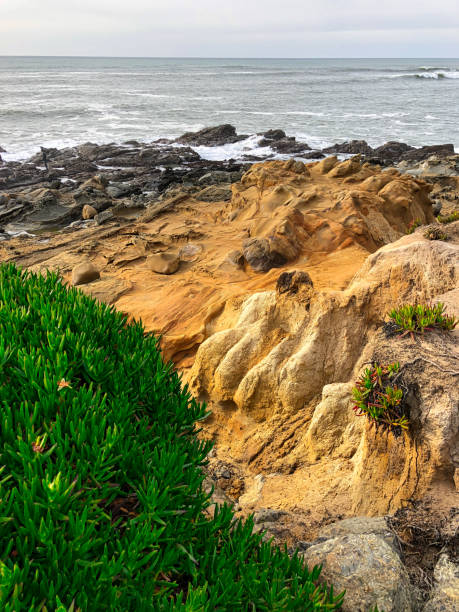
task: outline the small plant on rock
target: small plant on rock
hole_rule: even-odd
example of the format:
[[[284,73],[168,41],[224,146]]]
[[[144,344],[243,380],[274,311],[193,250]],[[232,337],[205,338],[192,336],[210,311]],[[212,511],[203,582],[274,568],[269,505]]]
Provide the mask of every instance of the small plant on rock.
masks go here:
[[[422,225],[423,225],[420,219],[416,219],[411,221],[408,227],[407,234],[412,234],[415,230],[418,227]]]
[[[386,429],[390,429],[397,433],[408,429],[409,421],[406,414],[406,409],[403,399],[403,390],[392,383],[400,368],[400,364],[396,362],[388,365],[375,364],[365,370],[353,389],[352,394],[355,405],[353,409],[359,417],[365,415],[375,426],[381,426]]]
[[[414,337],[414,333],[423,333],[437,328],[449,331],[453,330],[457,323],[457,319],[453,316],[445,315],[445,307],[443,303],[439,303],[433,306],[422,304],[417,304],[405,305],[398,309],[394,309],[389,313],[389,317],[398,325],[398,331],[402,332],[402,335],[410,334]]]
[[[459,220],[459,211],[457,210],[455,211],[449,215],[438,215],[437,217],[437,221],[442,224],[447,224]]]
[[[444,232],[439,228],[434,226],[429,228],[423,234],[426,239],[431,240],[443,240],[443,241],[447,240],[447,236],[445,232]]]

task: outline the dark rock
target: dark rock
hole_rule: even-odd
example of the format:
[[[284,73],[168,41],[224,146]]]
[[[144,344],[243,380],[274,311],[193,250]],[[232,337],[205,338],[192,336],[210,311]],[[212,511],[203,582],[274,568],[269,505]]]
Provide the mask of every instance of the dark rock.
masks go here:
[[[425,146],[415,149],[413,149],[403,154],[400,159],[404,161],[416,162],[425,160],[433,155],[440,157],[447,157],[454,154],[454,144],[442,144],[440,145]]]
[[[308,144],[297,142],[294,136],[289,137],[284,134],[282,137],[276,138],[266,138],[266,136],[259,141],[259,146],[262,147],[268,146],[278,153],[292,155],[298,155],[311,150]],[[281,130],[273,130],[280,135]]]
[[[197,146],[219,146],[236,142],[246,139],[248,137],[244,135],[237,135],[235,127],[229,124],[225,124],[218,126],[205,128],[197,132],[188,132],[177,138],[175,142],[182,144],[187,144]]]
[[[7,152],[4,148],[0,146],[0,153],[7,153]]]
[[[264,238],[251,238],[244,241],[243,246],[243,253],[246,260],[252,268],[256,271],[266,272],[275,267],[280,267],[288,261],[285,256],[273,250],[272,252],[270,242]]]
[[[210,185],[195,195],[196,199],[201,201],[208,202],[215,202],[230,201],[232,197],[232,190],[230,184],[223,184],[221,185]]]
[[[229,253],[228,252],[227,258],[231,263],[240,268],[244,267],[245,260],[244,256],[242,252],[238,250],[234,250]]]
[[[279,129],[272,129],[270,130],[269,130],[263,134],[264,140],[269,141],[273,141],[280,140],[286,138],[286,134],[283,130]]]
[[[382,145],[374,150],[370,160],[387,165],[395,164],[401,161],[403,155],[409,151],[415,150],[408,144],[395,141],[390,141]]]
[[[232,175],[233,173],[217,170],[215,171],[209,172],[201,176],[198,180],[198,184],[207,185],[214,185],[223,183],[234,182]],[[235,180],[239,180],[239,177],[235,179]]]
[[[322,153],[329,154],[349,154],[354,155],[361,154],[367,156],[373,155],[374,149],[364,140],[353,140],[348,142],[340,143],[336,143],[335,145],[326,148],[322,150]]]
[[[114,215],[112,211],[110,210],[105,210],[101,212],[94,216],[95,222],[96,220],[97,225],[101,225],[106,222],[113,219]]]
[[[290,272],[283,272],[278,278],[276,284],[276,290],[281,294],[287,293],[296,294],[300,288],[300,287],[305,285],[309,287],[313,287],[313,283],[312,280],[307,272],[294,270]]]

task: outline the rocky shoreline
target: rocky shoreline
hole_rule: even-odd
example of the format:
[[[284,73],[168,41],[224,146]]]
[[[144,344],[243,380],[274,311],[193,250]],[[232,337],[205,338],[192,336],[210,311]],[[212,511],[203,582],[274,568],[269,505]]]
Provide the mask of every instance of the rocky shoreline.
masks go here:
[[[324,577],[349,592],[342,610],[366,612],[376,604],[386,612],[435,612],[455,610],[458,604],[457,561],[459,467],[457,374],[457,333],[430,332],[413,340],[393,333],[387,326],[386,312],[407,302],[441,301],[458,317],[459,187],[459,158],[449,144],[416,149],[398,142],[374,149],[360,140],[316,152],[277,129],[260,135],[260,145],[291,160],[247,159],[216,161],[203,159],[192,147],[216,147],[246,139],[228,124],[184,135],[173,142],[86,145],[60,150],[47,150],[26,161],[0,164],[0,259],[37,271],[58,270],[64,281],[144,322],[147,332],[161,333],[164,356],[176,364],[195,396],[209,404],[213,415],[203,423],[203,435],[216,441],[207,469],[215,500],[231,502],[242,516],[254,512],[256,525],[279,543],[299,550],[308,563],[324,562]],[[403,364],[403,382],[409,392],[412,429],[399,437],[379,433],[354,415],[350,403],[351,390],[364,365],[375,362]],[[438,216],[451,218],[452,223],[439,223]]]
[[[279,155],[307,160],[317,160],[333,154],[344,157],[358,154],[363,161],[383,167],[395,166],[404,172],[418,173],[427,178],[429,169],[433,170],[431,180],[439,184],[443,181],[443,193],[448,191],[447,177],[457,175],[459,163],[452,144],[415,148],[400,142],[390,142],[375,149],[363,141],[351,141],[321,150],[312,150],[308,145],[288,136],[280,128],[259,135],[259,146],[270,148],[264,155],[242,154],[241,158],[218,161],[203,159],[192,147],[217,147],[245,140],[247,135],[238,135],[232,125],[223,125],[186,134],[174,140],[161,140],[148,144],[131,141],[119,145],[113,144],[100,145],[89,143],[62,149],[46,149],[27,160],[11,162],[0,161],[0,226],[3,238],[7,237],[7,232],[28,231],[63,228],[80,219],[82,206],[89,203],[100,213],[111,210],[116,213],[120,203],[129,200],[129,207],[141,209],[171,190],[178,188],[192,194],[200,193],[200,198],[220,200],[229,199],[231,194],[230,185],[240,179],[251,163],[272,159]],[[106,188],[103,197],[90,181],[96,174]],[[430,159],[427,169],[421,167]],[[109,219],[107,214],[98,220]]]

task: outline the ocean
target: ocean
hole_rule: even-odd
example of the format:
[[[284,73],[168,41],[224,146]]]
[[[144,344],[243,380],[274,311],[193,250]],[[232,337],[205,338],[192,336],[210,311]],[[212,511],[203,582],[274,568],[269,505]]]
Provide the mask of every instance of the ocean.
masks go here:
[[[197,147],[202,156],[216,159],[235,158],[244,150],[258,148],[256,134],[274,128],[280,128],[316,149],[352,139],[365,139],[372,147],[394,139],[416,146],[452,142],[459,152],[459,59],[190,59],[37,57],[0,57],[0,145],[8,152],[1,155],[6,160],[25,159],[41,147],[65,147],[89,141],[97,143],[120,142],[133,139],[149,142],[161,138],[174,138],[186,132],[224,123],[232,123],[240,133],[252,136],[246,141],[211,150]]]

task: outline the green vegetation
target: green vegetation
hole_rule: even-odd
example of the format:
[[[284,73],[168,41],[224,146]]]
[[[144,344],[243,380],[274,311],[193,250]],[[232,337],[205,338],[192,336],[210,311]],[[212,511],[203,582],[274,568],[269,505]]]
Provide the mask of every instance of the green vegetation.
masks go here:
[[[415,229],[420,226],[424,224],[422,222],[420,219],[416,219],[411,221],[408,227],[407,234],[411,234],[414,233]]]
[[[39,611],[167,611],[202,612],[213,611],[336,610],[343,599],[318,583],[320,567],[309,571],[296,555],[292,558],[252,532],[253,521],[236,521],[229,506],[218,508],[213,518],[204,512],[210,501],[203,488],[203,467],[211,444],[198,440],[195,424],[206,416],[206,408],[194,401],[171,366],[163,363],[155,337],[145,335],[140,323],[127,324],[124,315],[83,295],[80,291],[63,287],[56,274],[32,275],[10,265],[0,266],[0,609],[6,612]]]
[[[457,319],[453,316],[449,316],[445,314],[445,307],[443,303],[439,303],[433,306],[422,304],[405,305],[398,309],[394,309],[389,313],[389,317],[398,325],[398,331],[403,332],[403,335],[410,333],[423,333],[436,328],[450,331],[453,330],[457,323]]]
[[[446,224],[459,220],[459,211],[455,211],[449,215],[439,215],[437,216],[437,220],[439,223]]]
[[[430,240],[443,240],[443,241],[447,240],[447,236],[445,232],[440,229],[439,227],[431,226],[423,233],[424,237]]]
[[[352,391],[353,399],[355,404],[353,408],[358,416],[366,416],[373,424],[392,430],[397,433],[408,429],[409,422],[406,413],[406,408],[403,401],[403,390],[392,384],[392,380],[400,370],[399,362],[388,365],[375,364],[369,368],[366,368],[363,374],[356,383]]]

